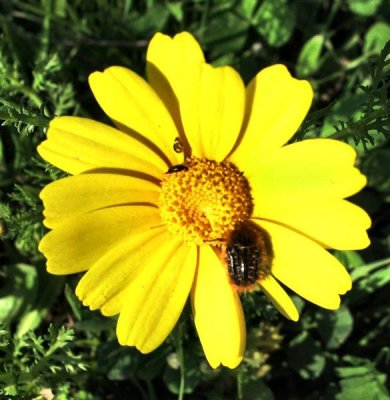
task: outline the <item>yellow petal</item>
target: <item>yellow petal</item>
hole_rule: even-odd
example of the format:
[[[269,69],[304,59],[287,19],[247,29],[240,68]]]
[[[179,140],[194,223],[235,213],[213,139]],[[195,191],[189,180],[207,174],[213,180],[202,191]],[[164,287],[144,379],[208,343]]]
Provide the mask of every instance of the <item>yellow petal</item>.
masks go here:
[[[137,203],[151,204],[157,206],[159,194],[159,187],[156,183],[137,177],[126,175],[103,173],[86,174],[73,176],[58,180],[49,184],[41,191],[40,196],[44,204],[45,225],[52,228],[59,224],[63,223],[65,218],[110,206]]]
[[[60,225],[43,237],[38,249],[44,254],[47,260],[47,271],[53,274],[70,274],[86,270],[113,247],[129,235],[155,227],[161,224],[158,208],[144,205],[126,206],[107,208],[68,218]]]
[[[226,269],[213,251],[209,246],[201,246],[199,252],[198,269],[191,295],[194,320],[206,358],[212,367],[216,368],[221,364],[230,368],[236,368],[241,361],[245,350],[245,323],[241,303],[238,294],[229,282]]]
[[[197,65],[205,62],[203,53],[196,39],[189,32],[183,32],[176,35],[172,38],[166,35],[159,33],[155,34],[149,44],[147,52],[147,71],[148,79],[151,85],[168,108],[175,121],[177,128],[179,131],[184,146],[189,145],[185,141],[181,120],[177,92],[184,92],[187,86],[193,79],[193,74],[192,69],[197,69]],[[188,147],[185,154],[189,154]]]
[[[304,236],[285,227],[269,222],[262,221],[258,224],[270,234],[274,255],[272,266],[272,275],[298,294],[308,300],[322,307],[329,309],[337,309],[340,304],[340,295],[351,289],[351,279],[346,270],[339,261],[318,244]]]
[[[311,203],[294,199],[279,199],[272,204],[268,203],[266,208],[264,205],[261,209],[262,218],[280,223],[293,229],[303,233],[321,243],[326,247],[342,250],[361,249],[365,248],[371,243],[366,231],[370,226],[371,222],[369,216],[359,207],[345,200],[315,200]],[[256,213],[253,218],[258,218]]]
[[[184,93],[179,96],[180,111],[185,132],[194,156],[221,161],[228,155],[237,140],[243,119],[245,102],[245,90],[242,80],[235,70],[229,67],[214,68],[207,64],[201,64],[200,69],[199,81],[194,86],[195,78]]]
[[[298,321],[299,317],[299,314],[295,305],[291,299],[285,291],[277,281],[270,275],[268,275],[260,280],[259,283],[260,287],[262,290],[272,302],[275,306],[285,317],[294,321]]]
[[[92,91],[99,104],[108,116],[118,124],[123,129],[128,128],[128,133],[136,138],[152,147],[155,146],[168,158],[171,164],[178,164],[180,160],[178,155],[173,150],[174,141],[178,134],[173,120],[164,104],[156,93],[145,80],[132,71],[126,68],[113,66],[108,68],[102,72],[95,72],[90,75],[89,82]]]
[[[340,249],[357,249],[367,247],[369,241],[366,230],[370,225],[370,218],[361,208],[340,199],[358,192],[366,183],[366,178],[353,166],[356,154],[352,147],[342,142],[326,139],[312,139],[286,146],[268,156],[258,160],[257,165],[253,165],[247,174],[252,190],[254,201],[254,218],[272,220],[291,227],[302,232],[329,247]]]
[[[165,236],[142,249],[133,254],[134,259],[133,264],[137,267],[137,272],[128,284],[125,301],[120,313],[117,328],[118,341],[122,345],[134,346],[143,353],[151,352],[165,340],[175,325],[181,313],[189,294],[194,276],[196,264],[196,246],[182,243],[180,239],[174,237],[167,232]]]
[[[164,96],[161,95],[165,93],[158,90],[161,83],[161,77],[165,77],[167,81],[172,83],[172,87],[176,88],[175,82],[184,81],[181,72],[188,73],[192,65],[205,62],[205,60],[201,47],[193,35],[188,32],[182,32],[172,37],[159,33],[155,34],[149,44],[147,52],[147,67],[148,79],[153,87],[159,94],[165,100]]]
[[[259,214],[267,202],[273,202],[281,197],[288,201],[292,198],[303,200],[333,199],[347,197],[361,190],[366,183],[366,178],[353,166],[356,154],[352,147],[339,141],[327,139],[311,139],[289,145],[266,157],[259,157],[256,163],[246,170],[242,168],[250,182],[255,200],[256,214]]]
[[[153,228],[131,235],[114,247],[98,260],[87,272],[80,281],[76,289],[76,294],[85,306],[89,306],[92,311],[101,308],[104,315],[114,315],[119,313],[124,303],[127,288],[131,281],[139,274],[147,260],[153,253],[155,249],[166,245],[162,242],[166,237],[166,227]]]
[[[148,75],[150,82],[170,109],[179,127],[184,129],[186,139],[191,147],[192,155],[222,161],[230,151],[235,143],[242,124],[245,104],[245,90],[242,80],[235,70],[229,67],[214,68],[204,62],[204,56],[196,40],[188,33],[181,33],[172,38],[157,33],[149,45],[147,57],[148,63]]]
[[[242,140],[232,157],[232,161],[236,163],[241,162],[242,166],[258,161],[259,157],[272,151],[285,144],[297,130],[305,117],[311,105],[313,92],[309,82],[292,78],[286,67],[282,65],[274,65],[260,71],[247,87],[245,120]]]
[[[138,171],[158,178],[168,169],[169,162],[165,160],[152,149],[143,143],[118,130],[101,123],[85,118],[64,116],[66,117],[58,117],[51,121],[47,134],[47,139],[38,146],[37,150],[44,159],[57,167],[71,174],[79,174],[87,170],[99,168],[115,168]]]

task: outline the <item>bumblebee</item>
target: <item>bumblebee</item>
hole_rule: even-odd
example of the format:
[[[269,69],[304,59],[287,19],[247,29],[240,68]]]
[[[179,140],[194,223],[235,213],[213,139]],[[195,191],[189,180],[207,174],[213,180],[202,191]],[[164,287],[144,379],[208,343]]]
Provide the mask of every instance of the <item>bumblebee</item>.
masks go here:
[[[226,247],[226,260],[228,273],[232,283],[240,289],[244,290],[248,289],[255,284],[262,274],[267,274],[270,268],[270,263],[272,255],[271,243],[268,234],[253,222],[249,221],[244,221],[238,225],[230,234],[227,240]]]

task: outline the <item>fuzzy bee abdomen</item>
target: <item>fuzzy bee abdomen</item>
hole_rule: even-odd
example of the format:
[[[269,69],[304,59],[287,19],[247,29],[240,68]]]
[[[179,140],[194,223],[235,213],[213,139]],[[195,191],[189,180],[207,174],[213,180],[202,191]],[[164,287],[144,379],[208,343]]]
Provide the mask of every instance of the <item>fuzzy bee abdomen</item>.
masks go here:
[[[227,260],[227,265],[229,276],[234,284],[241,287],[245,287],[252,286],[257,280],[259,276],[259,268],[261,261],[260,257],[261,257],[260,251],[257,245],[245,245],[233,242],[226,248]]]

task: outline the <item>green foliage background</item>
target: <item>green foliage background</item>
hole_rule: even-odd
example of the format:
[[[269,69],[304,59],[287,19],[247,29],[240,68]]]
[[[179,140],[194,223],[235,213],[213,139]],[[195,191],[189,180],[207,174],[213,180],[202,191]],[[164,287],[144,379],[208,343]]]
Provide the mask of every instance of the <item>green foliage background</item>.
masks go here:
[[[220,0],[194,0],[182,1],[160,0],[3,0],[0,4],[0,118],[3,122],[0,132],[0,306],[0,399],[49,399],[53,393],[56,399],[176,399],[242,399],[249,400],[296,399],[378,400],[389,399],[390,331],[390,208],[389,96],[390,88],[390,9],[386,0]],[[143,356],[133,349],[119,347],[115,337],[115,321],[83,308],[73,293],[78,277],[57,277],[46,274],[43,256],[37,252],[37,245],[44,232],[38,193],[45,184],[62,176],[61,172],[46,164],[36,153],[36,145],[44,139],[47,123],[55,115],[81,115],[108,122],[88,89],[87,78],[91,72],[119,63],[144,75],[146,46],[156,31],[173,34],[183,30],[194,33],[204,48],[209,61],[216,65],[230,64],[238,69],[247,82],[263,67],[279,62],[286,64],[294,75],[311,81],[316,93],[315,104],[295,139],[320,136],[337,138],[351,143],[358,150],[360,167],[368,177],[368,187],[352,200],[370,212],[374,223],[370,233],[373,245],[361,252],[335,252],[348,268],[354,281],[353,290],[343,298],[343,306],[336,312],[321,310],[296,298],[303,314],[299,323],[289,322],[279,315],[259,291],[243,297],[248,329],[248,346],[245,360],[239,368],[211,370],[204,358],[187,309],[167,342],[150,355]]]

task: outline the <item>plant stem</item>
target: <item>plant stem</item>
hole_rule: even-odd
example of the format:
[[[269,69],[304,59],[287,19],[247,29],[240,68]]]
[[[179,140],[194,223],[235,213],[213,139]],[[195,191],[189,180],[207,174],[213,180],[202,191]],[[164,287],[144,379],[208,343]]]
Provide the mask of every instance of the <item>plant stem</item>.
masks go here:
[[[20,121],[26,124],[30,124],[43,128],[47,128],[50,121],[46,118],[38,116],[31,116],[24,114],[19,114],[18,112],[18,116],[17,118],[13,117],[10,116],[8,112],[0,111],[0,120],[16,122]]]
[[[179,389],[178,400],[183,400],[184,398],[185,384],[185,376],[184,355],[182,342],[182,338],[183,332],[182,324],[180,324],[178,334],[176,338],[176,344],[180,366],[180,384]]]
[[[387,117],[387,110],[383,109],[375,110],[367,114],[359,120],[350,123],[344,128],[339,130],[328,136],[328,138],[337,139],[339,140],[347,138],[351,136],[356,136],[356,133],[362,130],[361,128],[364,127],[366,132],[370,130],[369,123],[375,119]]]

